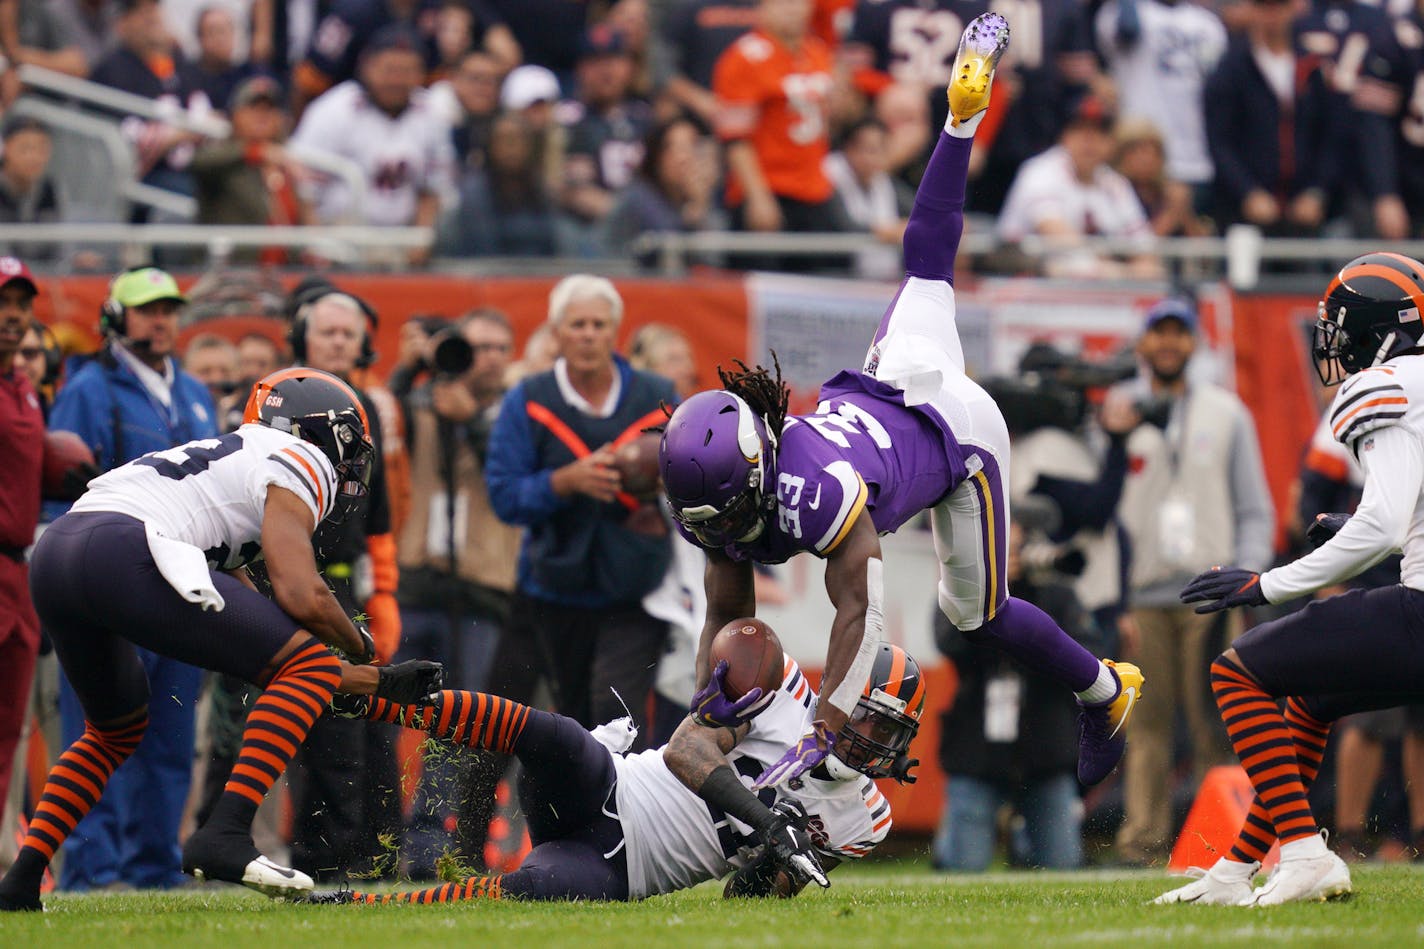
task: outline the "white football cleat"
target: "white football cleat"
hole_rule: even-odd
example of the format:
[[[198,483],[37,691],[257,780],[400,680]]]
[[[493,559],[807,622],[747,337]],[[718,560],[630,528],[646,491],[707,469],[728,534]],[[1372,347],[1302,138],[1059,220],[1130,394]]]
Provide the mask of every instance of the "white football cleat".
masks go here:
[[[314,887],[313,880],[303,872],[276,864],[258,851],[252,843],[250,835],[228,831],[212,831],[205,827],[193,833],[184,845],[182,868],[200,882],[221,882],[238,883],[274,898],[294,899],[312,891]]]
[[[1151,901],[1155,905],[1162,905],[1180,903],[1194,903],[1200,905],[1241,905],[1252,897],[1252,883],[1260,867],[1259,863],[1242,864],[1222,858],[1209,871],[1193,866],[1186,871],[1188,876],[1197,877],[1192,882],[1163,894]]]
[[[1352,887],[1348,866],[1336,853],[1328,852],[1324,856],[1306,857],[1289,860],[1282,859],[1271,878],[1239,904],[1250,906],[1268,906],[1307,901],[1321,902],[1350,895]]]

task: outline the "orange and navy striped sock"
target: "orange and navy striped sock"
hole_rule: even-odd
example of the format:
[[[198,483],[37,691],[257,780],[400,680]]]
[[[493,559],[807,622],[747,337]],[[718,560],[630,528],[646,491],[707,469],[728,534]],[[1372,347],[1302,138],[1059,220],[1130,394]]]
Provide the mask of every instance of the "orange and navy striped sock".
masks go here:
[[[1301,765],[1297,761],[1290,729],[1277,701],[1238,663],[1222,655],[1211,664],[1211,682],[1221,716],[1234,749],[1269,819],[1276,837],[1283,844],[1313,836],[1318,832],[1306,795]]]
[[[141,719],[112,730],[101,730],[87,721],[84,733],[63,753],[50,772],[17,857],[3,884],[4,891],[23,894],[32,892],[37,895],[44,871],[60,846],[99,799],[111,775],[137,748],[149,722],[145,713]]]
[[[1318,774],[1332,723],[1318,721],[1308,713],[1298,698],[1292,697],[1285,702],[1284,718],[1291,736],[1303,786],[1308,792]],[[1268,813],[1259,796],[1254,796],[1246,820],[1230,851],[1230,860],[1247,863],[1263,861],[1275,840],[1275,831]]]
[[[503,875],[473,876],[462,882],[445,884],[441,886],[417,891],[372,894],[352,892],[353,903],[370,905],[398,903],[421,904],[444,903],[486,899],[497,900],[504,898],[503,885]]]
[[[258,698],[248,716],[239,755],[208,824],[221,822],[245,832],[263,799],[304,740],[317,718],[326,711],[341,679],[340,661],[314,638],[287,659]]]
[[[389,722],[424,731],[439,739],[476,748],[511,754],[534,710],[530,707],[492,694],[444,690],[432,704],[403,706],[381,699],[373,699],[367,716],[373,720]]]

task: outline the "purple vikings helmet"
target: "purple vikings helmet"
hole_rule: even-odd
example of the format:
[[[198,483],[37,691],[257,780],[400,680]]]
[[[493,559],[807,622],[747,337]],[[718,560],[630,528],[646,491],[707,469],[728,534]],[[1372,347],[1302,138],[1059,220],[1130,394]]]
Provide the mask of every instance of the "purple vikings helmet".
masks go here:
[[[736,542],[750,542],[760,536],[776,497],[763,491],[773,476],[775,440],[768,432],[764,422],[743,398],[723,390],[709,390],[692,395],[675,410],[665,427],[659,450],[659,469],[674,518],[705,548],[720,548]]]

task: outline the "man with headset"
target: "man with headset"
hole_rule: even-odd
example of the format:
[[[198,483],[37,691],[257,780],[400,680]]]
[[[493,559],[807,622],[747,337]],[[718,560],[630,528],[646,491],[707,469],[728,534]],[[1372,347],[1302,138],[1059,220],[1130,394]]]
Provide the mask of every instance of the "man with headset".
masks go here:
[[[79,369],[60,391],[50,416],[50,429],[74,431],[89,445],[101,470],[106,471],[147,453],[218,435],[215,409],[205,385],[180,369],[175,355],[181,310],[187,302],[172,275],[153,267],[139,267],[117,275],[101,308],[99,326],[106,341],[98,356]],[[116,772],[106,794],[65,844],[61,888],[81,890],[118,887],[163,888],[183,885],[177,832],[190,784],[195,709],[202,675],[197,668],[145,650],[139,650],[153,693],[150,730],[130,760]],[[61,682],[62,738],[67,745],[84,733],[84,714],[68,682]]]
[[[292,774],[295,808],[292,847],[292,865],[316,877],[343,878],[346,871],[367,871],[360,863],[381,852],[377,838],[383,832],[399,833],[402,822],[394,748],[395,731],[386,725],[324,717],[309,734]],[[382,452],[382,415],[368,393],[356,387],[369,421],[371,439],[377,447],[368,497],[340,523],[321,525],[312,539],[321,571],[347,609],[364,612],[376,644],[378,663],[388,663],[398,647],[401,632],[399,611],[394,595],[398,578],[389,494],[389,470]],[[354,386],[355,373],[375,360],[370,331],[374,314],[364,301],[322,280],[313,280],[294,294],[295,309],[288,339],[295,363],[331,373]]]

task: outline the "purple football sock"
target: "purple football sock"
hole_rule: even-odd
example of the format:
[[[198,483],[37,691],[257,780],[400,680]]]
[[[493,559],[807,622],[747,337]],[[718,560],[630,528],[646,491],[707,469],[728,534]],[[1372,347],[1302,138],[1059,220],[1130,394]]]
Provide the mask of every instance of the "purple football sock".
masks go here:
[[[968,166],[973,139],[953,137],[942,131],[918,188],[903,240],[906,272],[908,276],[952,282],[954,261],[962,232]]]
[[[1052,679],[1075,692],[1085,691],[1096,681],[1101,665],[1098,659],[1061,629],[1049,615],[1032,603],[1010,596],[998,610],[994,618],[977,630],[965,634],[970,641],[992,644],[1028,669]]]

